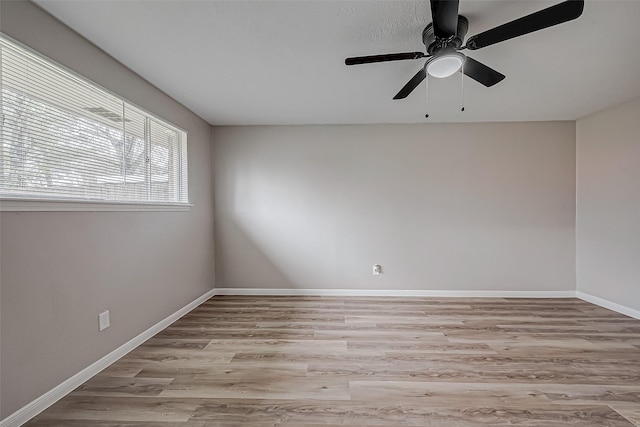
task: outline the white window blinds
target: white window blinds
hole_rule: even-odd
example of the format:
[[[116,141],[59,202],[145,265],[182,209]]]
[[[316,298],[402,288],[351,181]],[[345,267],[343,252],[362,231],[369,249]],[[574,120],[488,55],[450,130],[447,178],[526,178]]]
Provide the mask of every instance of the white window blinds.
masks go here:
[[[2,116],[0,162],[0,195],[4,198],[73,200],[184,204],[188,203],[187,162],[187,133],[131,105],[124,100],[75,75],[46,59],[0,36],[1,91],[0,100]]]

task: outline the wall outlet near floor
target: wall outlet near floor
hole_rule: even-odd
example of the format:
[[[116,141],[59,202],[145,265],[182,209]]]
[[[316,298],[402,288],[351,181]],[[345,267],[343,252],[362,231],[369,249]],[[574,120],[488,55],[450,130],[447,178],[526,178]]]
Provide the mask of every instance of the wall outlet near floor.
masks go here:
[[[104,330],[110,326],[110,315],[108,310],[102,311],[104,312],[99,313],[99,331],[103,331]]]
[[[372,269],[372,273],[374,276],[382,274],[382,266],[378,264],[374,264]]]

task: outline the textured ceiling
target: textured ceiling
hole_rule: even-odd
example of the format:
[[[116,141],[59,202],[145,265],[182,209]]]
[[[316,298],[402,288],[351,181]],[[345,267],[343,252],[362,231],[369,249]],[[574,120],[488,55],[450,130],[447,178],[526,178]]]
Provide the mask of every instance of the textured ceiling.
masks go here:
[[[424,83],[404,101],[391,99],[424,63],[424,59],[345,67],[345,57],[408,51],[424,51],[420,33],[431,20],[428,1],[137,1],[75,1],[41,0],[36,3],[213,125],[456,122],[468,121],[571,120],[640,96],[640,24],[640,1],[587,0],[583,16],[573,21],[467,54],[508,76],[504,81],[489,89],[465,77],[464,82],[465,112],[459,112],[462,96],[461,73],[445,79],[429,79],[429,119],[424,118],[426,100]],[[470,20],[469,36],[557,3],[542,1],[493,1],[461,0],[460,13]]]

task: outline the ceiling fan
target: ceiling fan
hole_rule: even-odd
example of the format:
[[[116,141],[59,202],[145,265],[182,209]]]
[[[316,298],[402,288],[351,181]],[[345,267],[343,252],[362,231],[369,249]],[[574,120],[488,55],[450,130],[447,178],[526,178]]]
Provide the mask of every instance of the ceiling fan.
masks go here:
[[[461,53],[462,49],[476,50],[517,37],[576,19],[582,14],[584,7],[584,0],[569,0],[512,21],[468,38],[463,46],[463,42],[468,30],[468,19],[458,14],[459,0],[430,0],[433,22],[428,24],[421,34],[427,52],[409,52],[347,58],[344,64],[349,65],[428,58],[425,64],[392,99],[404,99],[429,75],[439,78],[449,77],[461,69],[465,75],[487,87],[491,87],[506,78],[503,74]]]

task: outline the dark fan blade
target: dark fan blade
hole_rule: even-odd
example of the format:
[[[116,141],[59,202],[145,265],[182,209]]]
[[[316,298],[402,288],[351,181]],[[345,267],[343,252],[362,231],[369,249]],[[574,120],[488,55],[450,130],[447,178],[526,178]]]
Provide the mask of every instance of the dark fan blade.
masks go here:
[[[504,75],[481,63],[467,56],[463,68],[464,74],[487,87],[490,87],[503,80],[505,77]]]
[[[406,60],[419,59],[425,57],[425,54],[421,52],[408,52],[402,53],[388,54],[348,58],[344,61],[346,65],[356,65],[361,64],[382,62],[402,60]]]
[[[578,18],[582,14],[584,7],[584,0],[569,0],[558,4],[502,25],[469,38],[466,44],[468,49],[474,50],[530,33],[556,25]]]
[[[456,35],[458,23],[458,16],[459,0],[431,0],[431,6],[434,34],[436,38],[444,38],[446,39]]]
[[[419,70],[403,88],[395,95],[393,99],[395,100],[399,99],[403,99],[407,97],[426,77],[426,73],[424,67]]]

